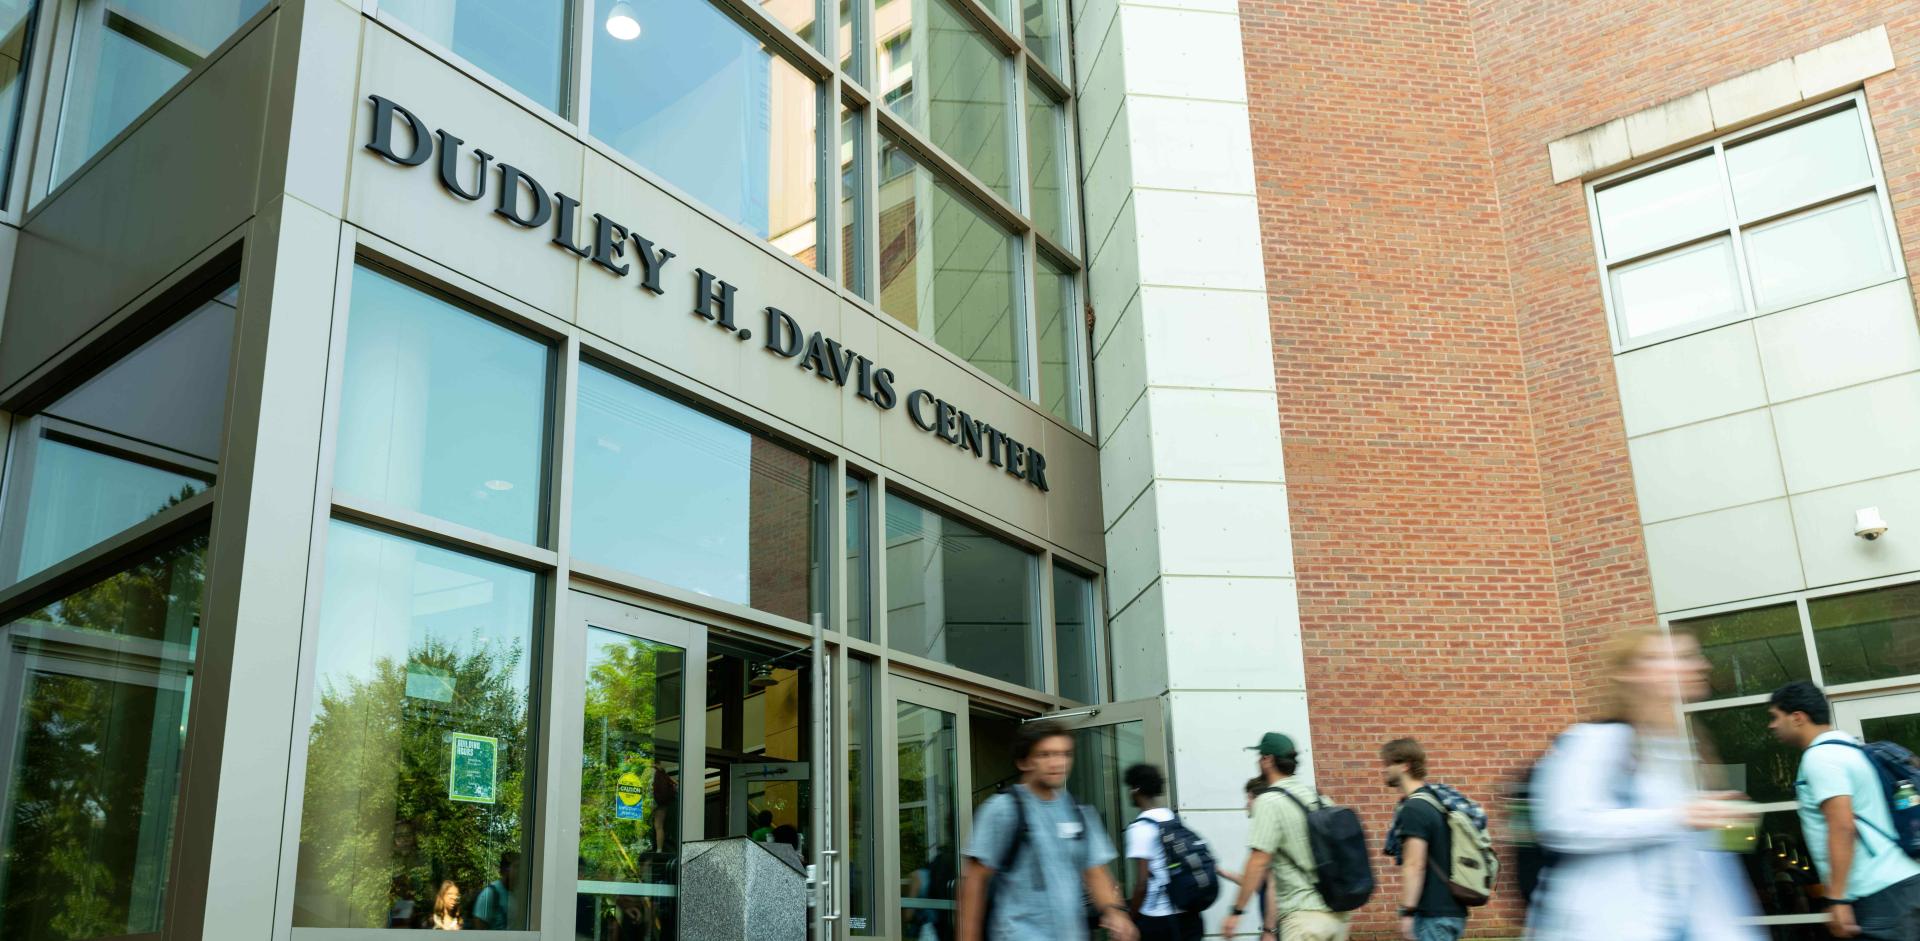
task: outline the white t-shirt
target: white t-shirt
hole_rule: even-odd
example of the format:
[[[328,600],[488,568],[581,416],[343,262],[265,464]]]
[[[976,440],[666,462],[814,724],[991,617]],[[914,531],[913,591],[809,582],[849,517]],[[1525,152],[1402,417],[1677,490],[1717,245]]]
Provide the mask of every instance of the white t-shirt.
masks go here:
[[[1149,869],[1149,882],[1140,913],[1144,916],[1163,916],[1177,914],[1167,898],[1167,876],[1164,853],[1160,840],[1160,828],[1146,821],[1170,822],[1176,815],[1168,808],[1154,808],[1143,811],[1128,827],[1126,834],[1126,858],[1147,860]]]

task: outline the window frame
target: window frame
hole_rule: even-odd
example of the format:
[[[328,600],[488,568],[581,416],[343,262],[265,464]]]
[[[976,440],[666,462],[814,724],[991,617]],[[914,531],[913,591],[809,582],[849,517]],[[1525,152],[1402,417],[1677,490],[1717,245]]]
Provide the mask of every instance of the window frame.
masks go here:
[[[1864,90],[1855,90],[1592,180],[1583,186],[1593,250],[1612,351],[1619,354],[1797,307],[1844,293],[1908,277],[1872,120]],[[1759,305],[1745,241],[1748,233],[1863,197],[1876,198],[1893,270],[1884,277],[1851,286],[1843,291],[1802,293],[1773,304]],[[1736,206],[1726,152],[1730,148],[1849,110],[1857,120],[1870,171],[1870,178],[1840,185],[1807,199],[1760,213],[1741,213]],[[1649,260],[1722,239],[1729,239],[1741,302],[1740,310],[1641,335],[1628,336],[1613,291],[1612,274]],[[1697,158],[1713,162],[1726,222],[1718,228],[1680,234],[1629,254],[1614,256],[1606,249],[1597,195],[1604,190],[1664,171]]]

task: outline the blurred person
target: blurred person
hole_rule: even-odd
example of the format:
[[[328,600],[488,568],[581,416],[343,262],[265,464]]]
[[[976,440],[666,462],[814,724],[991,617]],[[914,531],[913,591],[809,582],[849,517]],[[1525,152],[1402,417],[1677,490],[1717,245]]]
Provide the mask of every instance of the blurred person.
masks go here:
[[[512,851],[502,853],[499,862],[499,878],[482,889],[475,901],[472,913],[477,929],[510,930],[518,925],[515,917],[517,906],[515,894],[517,890],[520,853]]]
[[[462,928],[458,912],[462,894],[457,884],[451,880],[443,880],[434,898],[434,904],[429,926],[433,930],[456,931]]]
[[[1400,935],[1406,941],[1457,941],[1465,933],[1468,907],[1452,890],[1447,877],[1454,850],[1449,811],[1459,810],[1484,833],[1488,818],[1478,805],[1449,785],[1427,782],[1427,755],[1415,739],[1403,738],[1387,742],[1380,750],[1384,784],[1401,794],[1384,848],[1384,854],[1395,859],[1401,868]]]
[[[1275,913],[1268,879],[1265,873],[1255,873],[1250,876],[1257,886],[1254,910],[1262,913],[1261,926],[1258,941],[1275,935]],[[1247,781],[1244,786],[1246,814],[1251,818],[1255,800],[1268,785],[1264,776],[1255,776]],[[1222,868],[1218,871],[1221,878],[1237,886],[1244,885],[1249,875]]]
[[[1304,808],[1321,799],[1314,787],[1296,776],[1299,762],[1298,750],[1289,736],[1269,731],[1255,748],[1264,787],[1254,799],[1248,858],[1231,910],[1220,926],[1220,935],[1231,940],[1237,936],[1238,924],[1257,888],[1247,883],[1257,874],[1266,874],[1272,880],[1274,923],[1262,926],[1262,932],[1271,929],[1281,941],[1347,941],[1348,915],[1333,912],[1321,895],[1310,869],[1315,863]]]
[[[1020,726],[1012,755],[1021,779],[977,808],[962,880],[958,908],[961,941],[1085,941],[1089,936],[1089,898],[1098,911],[1098,923],[1111,941],[1137,941],[1135,928],[1106,867],[1117,856],[1095,811],[1077,803],[1065,789],[1073,761],[1074,737],[1056,722],[1038,721]]]
[[[1781,743],[1802,751],[1795,786],[1797,810],[1807,847],[1823,880],[1831,934],[1841,938],[1894,939],[1901,941],[1920,939],[1920,863],[1909,857],[1895,837],[1897,830],[1879,771],[1858,739],[1833,727],[1830,706],[1821,689],[1803,680],[1783,686],[1770,696],[1769,729]]]
[[[1708,834],[1753,820],[1751,812],[1730,793],[1701,793],[1693,782],[1696,760],[1679,723],[1679,704],[1705,695],[1708,666],[1692,637],[1639,626],[1622,631],[1611,640],[1602,660],[1607,683],[1599,716],[1564,732],[1538,765],[1532,786],[1533,822],[1540,843],[1555,854],[1529,913],[1528,937],[1540,941],[1760,941],[1763,929],[1738,922],[1755,914],[1751,888],[1732,855],[1716,850]]]

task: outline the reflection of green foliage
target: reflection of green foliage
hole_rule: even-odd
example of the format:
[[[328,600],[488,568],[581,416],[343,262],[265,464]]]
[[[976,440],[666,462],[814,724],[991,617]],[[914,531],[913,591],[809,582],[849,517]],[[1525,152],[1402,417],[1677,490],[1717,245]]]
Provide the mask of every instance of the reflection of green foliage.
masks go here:
[[[314,877],[344,909],[339,927],[383,927],[393,901],[412,898],[426,912],[439,881],[448,878],[461,887],[463,905],[470,905],[482,887],[496,878],[502,852],[522,850],[527,763],[527,692],[514,679],[523,654],[517,641],[506,649],[482,643],[468,649],[430,638],[413,649],[406,664],[382,657],[373,665],[370,679],[352,678],[344,689],[330,687],[323,692],[310,735],[302,842],[313,850]],[[499,738],[497,800],[492,805],[449,800],[449,755],[453,731]],[[407,697],[409,665],[423,673],[451,677],[450,702]],[[396,831],[410,827],[418,846],[411,853],[396,845]]]
[[[679,831],[672,770],[677,764],[677,742],[659,724],[677,720],[681,684],[668,679],[681,673],[684,656],[675,648],[637,638],[617,637],[595,631],[587,678],[580,804],[579,875],[583,879],[631,883],[668,881],[678,849]],[[627,772],[639,777],[644,816],[625,819],[616,816],[617,783]],[[599,897],[596,902],[597,920],[619,924],[623,916],[614,897]],[[657,923],[662,912],[652,903],[641,905],[645,922]]]
[[[172,815],[178,782],[184,693],[162,687],[36,672],[23,704],[21,752],[12,794],[10,842],[0,857],[6,876],[4,901],[0,901],[0,936],[16,941],[94,938],[158,930],[171,833],[147,820],[148,815]],[[203,536],[161,552],[32,613],[24,620],[128,637],[188,643],[197,621],[203,585]]]
[[[1714,697],[1727,697],[1768,692],[1792,680],[1811,678],[1797,605],[1789,603],[1742,610],[1676,622],[1673,626],[1693,633],[1710,665],[1709,682]]]
[[[1745,790],[1757,802],[1793,800],[1792,782],[1798,765],[1798,754],[1778,742],[1767,728],[1768,713],[1764,704],[1691,713],[1694,737],[1707,763],[1734,766],[1745,766]],[[1709,787],[1729,786],[1740,782],[1706,781]]]

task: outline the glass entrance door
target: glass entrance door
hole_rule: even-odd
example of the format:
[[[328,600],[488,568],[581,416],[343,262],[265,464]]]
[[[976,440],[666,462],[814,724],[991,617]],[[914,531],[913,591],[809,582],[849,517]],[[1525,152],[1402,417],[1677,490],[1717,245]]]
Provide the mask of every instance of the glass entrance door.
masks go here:
[[[1867,741],[1892,741],[1920,753],[1920,692],[1908,692],[1860,699],[1833,702],[1835,725]]]
[[[683,841],[701,837],[706,802],[704,798],[707,635],[702,625],[577,592],[569,598],[576,629],[568,639],[584,645],[575,662],[584,662],[583,699],[577,706],[581,718],[575,937],[584,941],[672,941],[678,937],[678,862]]]
[[[1123,831],[1137,814],[1122,778],[1126,767],[1146,761],[1167,770],[1163,708],[1160,700],[1152,699],[1077,709],[1047,717],[1066,725],[1075,735],[1075,757],[1067,788],[1079,802],[1095,807],[1114,847],[1124,853]],[[1124,858],[1118,858],[1110,865],[1116,882],[1124,896],[1132,892],[1133,867],[1125,865]]]
[[[888,678],[890,707],[885,712],[887,740],[893,743],[885,776],[886,804],[898,812],[888,855],[888,889],[893,898],[896,922],[887,936],[915,941],[950,941],[956,934],[955,911],[961,860],[970,820],[964,809],[970,789],[969,745],[965,696],[895,676]]]

